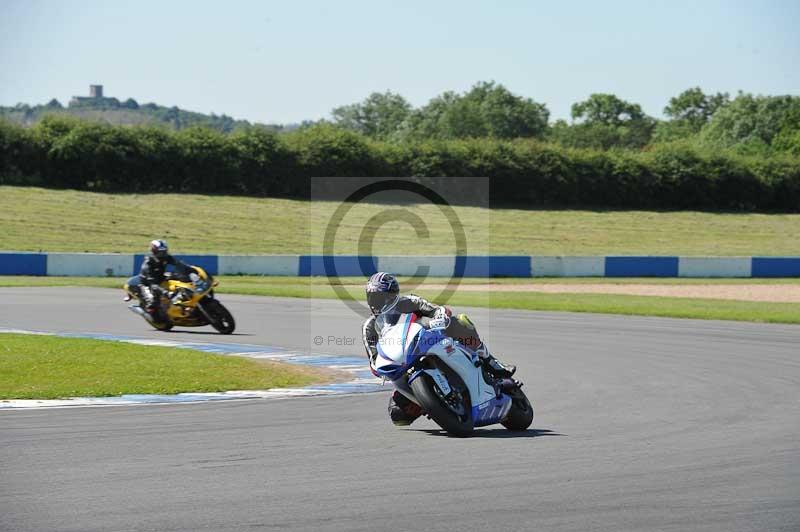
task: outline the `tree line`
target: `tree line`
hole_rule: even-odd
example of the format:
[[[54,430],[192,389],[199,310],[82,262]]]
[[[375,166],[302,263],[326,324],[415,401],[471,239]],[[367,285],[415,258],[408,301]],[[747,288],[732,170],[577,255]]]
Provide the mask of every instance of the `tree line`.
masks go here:
[[[640,150],[675,141],[688,142],[702,149],[730,148],[742,154],[758,154],[787,153],[800,156],[800,96],[763,96],[741,93],[732,98],[728,93],[707,94],[699,87],[690,88],[671,98],[663,110],[666,119],[659,119],[646,115],[639,104],[624,100],[613,94],[592,94],[586,100],[572,104],[570,121],[558,120],[551,122],[547,105],[513,93],[501,84],[480,81],[463,93],[449,91],[435,97],[419,108],[415,108],[402,96],[393,92],[373,93],[362,101],[333,109],[329,120],[282,125],[253,124],[224,115],[208,115],[150,103],[141,105],[131,98],[121,102],[115,98],[85,99],[65,107],[55,99],[44,105],[30,106],[0,107],[0,116],[25,125],[31,125],[50,115],[64,115],[122,125],[150,125],[182,130],[198,126],[226,133],[259,127],[278,132],[289,132],[301,127],[328,124],[361,134],[372,140],[394,143],[482,138],[495,139],[530,138],[571,148]]]
[[[736,99],[713,111],[676,111],[676,127],[698,127],[692,121],[705,122],[699,129],[701,136],[719,132],[721,144],[709,146],[686,137],[652,144],[645,149],[602,149],[595,147],[574,147],[551,140],[547,135],[510,138],[499,137],[509,123],[524,130],[542,128],[544,108],[535,106],[505,125],[491,106],[482,106],[477,100],[462,104],[464,109],[480,108],[481,121],[464,120],[463,127],[494,132],[493,136],[458,138],[408,138],[402,142],[382,140],[372,131],[358,132],[339,124],[316,124],[288,133],[276,133],[260,128],[247,128],[228,134],[197,126],[178,131],[155,127],[126,127],[50,115],[30,128],[0,120],[0,184],[30,185],[110,192],[162,192],[219,193],[309,199],[312,176],[412,177],[423,183],[430,178],[451,178],[449,201],[465,204],[474,203],[473,191],[459,186],[459,176],[489,176],[492,206],[758,210],[800,212],[800,158],[790,151],[750,152],[736,148],[744,133],[737,126],[729,129],[730,116],[715,124],[723,109],[735,108]],[[756,101],[754,111],[767,114],[748,122],[748,137],[769,139],[770,151],[778,141],[793,141],[768,113],[781,106],[767,105],[762,109]],[[628,121],[640,119],[636,106],[618,114],[604,110],[605,101],[577,108],[581,125],[597,119],[624,129]],[[418,117],[420,127],[438,128],[441,123],[459,124],[461,113],[453,111],[452,121],[441,117],[435,121]],[[712,113],[708,122],[702,113]],[[446,105],[441,114],[452,112]]]
[[[464,93],[446,92],[416,110],[401,96],[392,92],[374,93],[361,102],[336,108],[332,112],[332,122],[339,126],[365,135],[373,139],[394,142],[475,138],[511,139],[516,138],[533,138],[571,148],[614,149],[641,149],[678,140],[690,142],[700,147],[735,148],[739,153],[767,154],[778,151],[800,155],[800,96],[756,96],[740,92],[733,100],[728,93],[706,94],[698,87],[688,89],[671,99],[663,110],[667,120],[660,120],[646,115],[639,104],[626,101],[612,94],[592,94],[585,100],[571,105],[571,122],[558,120],[551,124],[546,105],[512,93],[502,85],[491,82],[480,82]]]
[[[285,126],[253,124],[245,120],[237,120],[227,115],[206,114],[184,110],[176,106],[167,107],[151,103],[140,104],[133,97],[123,101],[113,97],[89,98],[71,102],[65,107],[56,98],[43,105],[18,104],[12,107],[0,107],[0,118],[27,126],[35,124],[48,116],[62,116],[120,125],[147,125],[179,130],[195,127],[202,127],[230,134],[235,131],[252,127],[261,127],[276,131],[282,130]],[[288,128],[297,127],[291,124]]]

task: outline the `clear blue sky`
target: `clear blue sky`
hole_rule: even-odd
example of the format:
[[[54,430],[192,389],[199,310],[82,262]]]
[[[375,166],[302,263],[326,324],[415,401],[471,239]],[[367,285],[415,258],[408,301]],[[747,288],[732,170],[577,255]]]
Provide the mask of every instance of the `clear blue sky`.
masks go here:
[[[568,118],[570,105],[594,92],[609,92],[642,105],[646,112],[657,117],[670,97],[694,85],[708,91],[743,91],[765,94],[800,94],[800,0],[560,1],[348,1],[150,1],[123,2],[4,0],[0,3],[0,105],[45,102],[54,96],[64,103],[73,95],[87,94],[89,83],[103,83],[107,95],[232,116],[260,122],[289,122],[326,117],[333,107],[360,100],[373,91],[393,90],[419,106],[445,90],[465,91],[477,80],[496,80],[515,92],[546,104],[555,118]]]

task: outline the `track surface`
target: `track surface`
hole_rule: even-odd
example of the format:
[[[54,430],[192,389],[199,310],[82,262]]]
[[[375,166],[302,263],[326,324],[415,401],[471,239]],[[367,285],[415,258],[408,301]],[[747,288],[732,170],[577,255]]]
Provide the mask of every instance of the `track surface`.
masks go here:
[[[644,530],[795,531],[800,529],[800,327],[680,320],[484,310],[470,312],[495,351],[521,367],[519,374],[536,409],[535,430],[514,436],[500,428],[483,429],[470,439],[444,438],[429,420],[420,421],[405,430],[392,427],[385,415],[386,394],[170,406],[117,407],[0,412],[0,529],[11,531],[206,530],[210,531],[293,530],[337,531],[396,530],[464,531],[479,530]],[[91,289],[1,289],[0,326],[57,331],[96,331],[161,338],[116,300],[117,292]],[[226,337],[225,341],[307,348],[313,336],[343,333],[358,339],[360,321],[336,302],[225,296],[245,336]],[[321,351],[359,354],[361,346],[323,345]],[[217,337],[175,332],[169,336],[203,340]]]

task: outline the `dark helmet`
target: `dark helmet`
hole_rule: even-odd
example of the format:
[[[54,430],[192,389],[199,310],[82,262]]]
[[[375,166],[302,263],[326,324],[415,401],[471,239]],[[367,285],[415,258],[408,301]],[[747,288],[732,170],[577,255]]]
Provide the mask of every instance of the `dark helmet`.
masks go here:
[[[366,292],[367,302],[373,314],[378,315],[391,309],[396,303],[399,297],[399,284],[396,278],[391,274],[384,272],[378,272],[370,277],[366,285]]]
[[[163,240],[158,239],[151,241],[150,245],[150,249],[151,255],[160,260],[164,259],[168,256],[169,252],[167,243]]]

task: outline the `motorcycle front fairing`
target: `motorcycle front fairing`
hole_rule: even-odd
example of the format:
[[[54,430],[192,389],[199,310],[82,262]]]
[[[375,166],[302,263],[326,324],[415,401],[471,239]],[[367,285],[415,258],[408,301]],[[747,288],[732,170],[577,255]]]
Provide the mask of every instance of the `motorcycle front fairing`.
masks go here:
[[[415,355],[418,336],[424,329],[414,314],[400,314],[393,323],[382,323],[377,349],[378,353],[374,363],[376,372],[382,377],[394,381],[402,377],[408,368],[412,366],[419,357]]]

